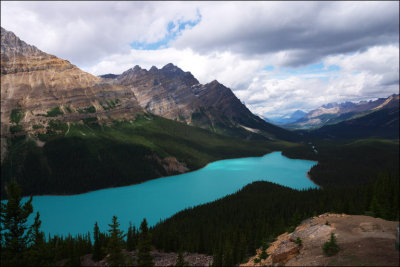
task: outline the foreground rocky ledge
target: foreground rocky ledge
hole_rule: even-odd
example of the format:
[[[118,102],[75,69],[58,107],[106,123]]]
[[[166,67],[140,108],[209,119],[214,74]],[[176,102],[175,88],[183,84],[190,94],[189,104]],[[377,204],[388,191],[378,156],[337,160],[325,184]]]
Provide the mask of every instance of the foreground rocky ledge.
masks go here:
[[[360,265],[375,266],[398,266],[399,262],[399,251],[395,249],[396,229],[399,222],[387,221],[382,219],[359,215],[331,214],[327,213],[304,221],[297,227],[293,233],[285,233],[277,237],[276,241],[272,243],[267,250],[268,258],[262,260],[258,263],[253,262],[256,258],[260,258],[261,249],[257,249],[257,255],[250,258],[249,261],[241,266],[256,266],[275,265],[298,266],[325,266],[329,265],[344,266]],[[332,232],[335,234],[340,250],[338,254],[330,257],[324,255],[322,249],[324,243],[328,241]],[[295,243],[297,238],[300,238],[302,242],[301,246]]]

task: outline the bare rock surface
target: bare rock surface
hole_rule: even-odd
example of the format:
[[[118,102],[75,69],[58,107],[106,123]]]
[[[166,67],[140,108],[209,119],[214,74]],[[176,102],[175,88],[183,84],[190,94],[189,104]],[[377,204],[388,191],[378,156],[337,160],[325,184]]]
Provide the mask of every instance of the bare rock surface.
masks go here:
[[[365,265],[366,266],[398,266],[399,262],[399,251],[395,249],[396,229],[399,222],[389,221],[368,216],[358,215],[335,214],[327,213],[303,221],[292,233],[285,233],[277,237],[267,250],[268,258],[257,263],[254,263],[254,259],[258,258],[262,251],[259,248],[256,255],[250,258],[248,262],[240,266],[284,265],[291,266],[326,266],[330,265],[343,266]],[[338,254],[330,257],[323,254],[322,245],[329,240],[331,232],[335,234],[340,250]],[[303,244],[299,247],[295,242],[299,237]]]
[[[231,90],[215,80],[206,84],[200,84],[198,80],[189,72],[185,72],[171,63],[160,69],[153,66],[150,70],[143,69],[137,66],[126,71],[120,75],[110,76],[108,74],[104,80],[111,84],[123,85],[132,90],[141,106],[148,111],[163,117],[184,122],[188,124],[212,130],[219,128],[231,129],[236,128],[258,134],[260,130],[276,130],[273,126],[267,123],[253,114],[248,109],[235,95]]]
[[[273,263],[282,263],[286,262],[297,255],[299,251],[299,245],[289,240],[283,240],[277,248],[271,255],[272,264]]]
[[[1,27],[1,135],[2,161],[5,155],[5,140],[12,135],[8,129],[15,124],[9,119],[13,110],[20,110],[23,116],[19,124],[23,129],[23,134],[37,132],[32,125],[40,125],[46,127],[49,121],[56,119],[66,122],[74,122],[87,118],[95,118],[100,121],[110,121],[117,118],[134,119],[138,113],[145,113],[138,103],[133,92],[124,86],[118,85],[111,85],[105,82],[100,78],[85,72],[67,61],[46,53],[33,46],[28,44],[21,40],[13,33]],[[63,115],[59,114],[55,116],[46,116],[47,112],[57,107],[62,111]],[[97,111],[88,113],[78,111],[83,109],[93,106]]]

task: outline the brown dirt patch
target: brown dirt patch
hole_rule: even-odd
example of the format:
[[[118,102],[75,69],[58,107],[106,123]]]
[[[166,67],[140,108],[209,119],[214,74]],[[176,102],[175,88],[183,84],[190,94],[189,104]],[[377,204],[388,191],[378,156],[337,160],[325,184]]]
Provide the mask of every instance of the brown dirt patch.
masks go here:
[[[258,250],[256,256],[251,257],[248,263],[242,265],[246,266],[279,264],[283,264],[289,266],[399,266],[400,259],[399,255],[399,251],[395,249],[395,242],[398,222],[385,220],[368,216],[359,215],[331,214],[327,213],[316,217],[310,218],[304,221],[290,234],[286,233],[278,237],[276,241],[267,250],[268,254],[280,253],[279,247],[286,242],[292,242],[299,236],[303,242],[298,253],[294,258],[288,257],[279,262],[274,262],[271,256],[267,259],[262,261],[258,264],[254,264],[253,259],[259,256],[261,249]],[[329,239],[330,231],[335,234],[340,250],[338,254],[329,257],[323,254],[322,245]],[[286,256],[282,252],[280,256]]]

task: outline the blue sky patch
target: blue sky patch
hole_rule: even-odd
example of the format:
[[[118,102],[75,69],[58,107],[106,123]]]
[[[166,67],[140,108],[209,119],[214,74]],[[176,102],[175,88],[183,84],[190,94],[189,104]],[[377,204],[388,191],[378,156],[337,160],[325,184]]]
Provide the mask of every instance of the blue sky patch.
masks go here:
[[[191,28],[198,24],[201,21],[202,17],[198,9],[197,12],[197,16],[196,20],[190,21],[182,21],[178,20],[177,22],[171,21],[168,23],[167,28],[168,33],[166,34],[162,40],[153,43],[141,42],[136,41],[131,43],[130,45],[132,49],[145,50],[155,50],[159,49],[168,48],[169,46],[170,41],[176,39],[177,36],[181,35],[182,31],[183,31],[187,28]]]
[[[274,66],[270,65],[266,67],[262,70],[268,71],[270,71],[274,70]]]
[[[272,77],[276,79],[281,79],[279,80],[285,79],[292,76],[301,76],[305,79],[320,79],[325,81],[329,81],[332,76],[332,74],[339,71],[340,67],[336,65],[332,65],[325,67],[321,61],[320,63],[313,64],[305,67],[297,68],[278,68]],[[274,70],[274,66],[267,66],[262,70],[270,70],[270,71]]]
[[[310,65],[305,67],[293,69],[286,68],[282,68],[282,71],[287,73],[296,74],[311,74],[326,73],[340,70],[340,67],[336,65],[330,65],[327,69],[321,61],[320,63]]]

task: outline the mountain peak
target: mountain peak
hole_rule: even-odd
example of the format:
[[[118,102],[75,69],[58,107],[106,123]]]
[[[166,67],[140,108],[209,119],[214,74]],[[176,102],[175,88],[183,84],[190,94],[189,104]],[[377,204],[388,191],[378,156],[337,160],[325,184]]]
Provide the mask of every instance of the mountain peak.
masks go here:
[[[1,54],[6,58],[18,56],[34,56],[51,57],[55,57],[50,55],[43,52],[34,46],[26,43],[19,38],[12,32],[5,29],[1,26]]]
[[[209,83],[208,84],[212,86],[217,86],[222,84],[220,83],[215,79],[216,80],[214,80]]]
[[[152,66],[149,71],[151,72],[155,72],[159,70],[156,66]]]
[[[134,67],[129,69],[125,71],[120,75],[119,76],[118,78],[120,78],[126,75],[137,75],[143,72],[147,73],[147,71],[146,70],[141,68],[139,65],[135,65]]]
[[[130,70],[137,71],[143,70],[142,69],[139,65],[136,65]]]
[[[164,66],[161,70],[162,71],[165,73],[167,72],[168,73],[172,73],[181,74],[186,73],[183,70],[171,63],[168,63],[168,64]]]
[[[169,63],[165,65],[162,69],[162,70],[166,70],[179,69],[178,67],[171,63]]]

